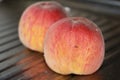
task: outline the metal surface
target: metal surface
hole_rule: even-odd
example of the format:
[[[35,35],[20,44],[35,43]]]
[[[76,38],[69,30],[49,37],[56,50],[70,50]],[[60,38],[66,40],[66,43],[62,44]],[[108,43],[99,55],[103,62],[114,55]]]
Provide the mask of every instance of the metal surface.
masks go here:
[[[28,49],[24,47],[21,43],[18,38],[18,30],[17,32],[19,19],[20,17],[22,12],[25,8],[26,7],[36,1],[29,0],[31,1],[27,1],[19,0],[18,2],[13,0],[10,2],[6,0],[4,2],[0,3],[0,80],[120,80],[119,76],[120,74],[120,29],[120,22],[119,24],[120,19],[113,19],[113,18],[109,16],[101,15],[94,13],[91,11],[89,11],[82,9],[74,7],[74,5],[70,5],[69,3],[60,1],[62,4],[70,8],[72,10],[68,13],[72,16],[81,16],[89,18],[91,20],[97,24],[101,29],[103,33],[105,41],[106,49],[105,53],[105,57],[104,62],[101,68],[95,73],[91,75],[85,76],[70,75],[64,76],[56,73],[50,70],[47,66],[44,61],[43,54],[38,53],[40,52],[35,52]]]

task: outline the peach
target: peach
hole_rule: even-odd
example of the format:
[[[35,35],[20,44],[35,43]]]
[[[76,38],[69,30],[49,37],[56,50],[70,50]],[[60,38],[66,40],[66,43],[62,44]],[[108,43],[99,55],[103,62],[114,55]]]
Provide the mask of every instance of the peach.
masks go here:
[[[62,19],[53,24],[49,29],[46,35],[44,45],[44,54],[45,60],[48,66],[54,71],[61,74],[65,75],[69,74],[86,75],[91,74],[95,72],[99,69],[102,64],[104,57],[104,39],[100,29],[98,28],[96,24],[95,24],[91,21],[85,18],[81,17],[72,17],[68,18]]]
[[[67,14],[64,9],[59,3],[52,1],[44,1],[42,2],[38,2],[33,4],[26,9],[23,13],[20,20],[19,25],[19,37],[22,43],[27,47],[31,49],[36,51],[43,52],[43,43],[45,35],[48,29],[52,24],[60,19],[65,18],[63,17],[67,17]]]

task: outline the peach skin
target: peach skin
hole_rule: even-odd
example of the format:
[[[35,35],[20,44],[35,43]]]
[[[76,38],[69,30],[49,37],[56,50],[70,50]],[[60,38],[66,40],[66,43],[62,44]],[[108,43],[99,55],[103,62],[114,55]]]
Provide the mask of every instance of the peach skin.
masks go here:
[[[86,75],[91,74],[95,72],[99,69],[102,64],[104,57],[104,39],[100,29],[99,28],[98,26],[91,21],[85,18],[81,17],[72,17],[68,18],[62,19],[53,24],[49,29],[46,35],[44,45],[44,54],[45,60],[48,66],[54,71],[61,74],[65,75],[69,74]]]
[[[36,51],[43,52],[43,44],[45,35],[48,29],[52,24],[60,19],[65,18],[63,17],[67,17],[67,14],[64,9],[59,3],[52,1],[45,1],[41,2],[38,2],[31,5],[24,11],[22,15],[19,23],[19,27],[18,32],[19,30],[19,36],[20,40],[24,45],[25,46],[31,49]]]

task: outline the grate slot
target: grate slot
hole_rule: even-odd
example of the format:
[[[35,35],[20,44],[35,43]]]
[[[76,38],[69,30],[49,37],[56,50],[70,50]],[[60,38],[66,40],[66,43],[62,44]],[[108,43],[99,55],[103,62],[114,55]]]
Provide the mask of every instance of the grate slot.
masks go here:
[[[3,71],[9,67],[16,64],[18,61],[25,57],[25,55],[21,54],[18,56],[16,56],[9,59],[5,61],[0,63],[0,72]]]
[[[7,43],[9,43],[15,40],[18,40],[18,34],[14,34],[11,36],[9,36],[1,39],[0,42],[0,46],[5,45]]]
[[[7,25],[5,24],[10,24],[10,25],[15,22],[19,20],[18,19],[17,17],[16,19],[12,17],[13,18],[8,18],[8,16],[4,15],[6,16],[2,16],[2,18],[0,15],[0,28],[2,25],[2,27]]]
[[[115,27],[119,25],[119,23],[109,22],[108,24],[104,25],[102,26],[104,27],[101,27],[102,32],[106,32],[112,29],[113,28],[117,28]]]
[[[110,39],[110,40],[106,42],[106,51],[109,51],[110,49],[116,47],[114,46],[119,46],[120,44],[120,37],[118,35],[118,37]]]
[[[15,55],[24,49],[25,47],[24,48],[21,44],[21,46],[16,47],[12,49],[11,49],[3,54],[0,54],[0,62],[10,57]]]
[[[30,65],[33,61],[33,56],[29,57],[27,56],[21,59],[26,59],[24,63],[20,64],[16,64],[16,65],[6,70],[1,73],[0,72],[1,78],[8,79],[10,79],[10,77],[16,76],[20,74],[20,75],[24,73],[23,72],[29,69],[31,67],[27,65]],[[34,57],[34,63],[36,63],[38,64],[38,61],[41,61],[39,59],[35,59]],[[35,65],[36,65],[37,64],[35,64]],[[25,68],[25,66],[26,66],[26,67]],[[7,75],[4,75],[5,74]],[[6,77],[7,76],[9,77]]]
[[[0,34],[0,39],[4,38],[5,36],[9,36],[13,34],[16,34],[17,32],[17,28],[15,28],[6,32],[4,30],[4,32]]]
[[[100,70],[100,72],[103,72],[107,69],[109,69],[107,68],[111,66],[115,64],[111,64],[113,61],[116,62],[118,61],[116,60],[120,58],[119,57],[118,55],[120,51],[119,48],[117,48],[112,51],[108,51],[110,52],[106,53],[110,55],[106,55],[105,60],[104,58],[104,62]]]
[[[27,57],[21,61],[23,62],[17,65],[21,66],[22,65],[21,69],[22,69],[23,72],[20,74],[18,74],[13,77],[9,78],[10,79],[14,79],[15,80],[22,77],[20,76],[23,75],[27,77],[29,75],[26,74],[28,70],[29,71],[32,69],[36,69],[36,65],[41,66],[42,65],[41,62],[43,62],[43,58],[40,59],[35,57],[36,56],[30,56],[28,57]],[[34,62],[33,60],[34,58]],[[39,68],[40,70],[40,67]],[[30,72],[30,74],[31,74],[31,73]],[[24,77],[23,76],[23,78],[24,78]]]
[[[0,26],[0,32],[3,32],[10,29],[17,28],[16,25],[17,27],[17,23],[12,23],[14,24],[6,25],[3,27],[4,26]]]
[[[7,51],[11,49],[21,45],[20,41],[19,40],[15,40],[17,41],[14,41],[2,46],[0,46],[0,53],[6,52]]]
[[[106,51],[105,57],[105,61],[107,61],[112,58],[116,58],[114,57],[118,55],[120,50],[119,49],[120,47],[118,46],[114,46],[116,47],[112,48],[108,51]],[[112,54],[111,55],[111,53],[112,53]]]
[[[120,26],[119,28],[115,28],[106,33],[103,33],[104,35],[105,40],[108,40],[115,36],[115,35],[120,34],[119,31],[120,33]]]

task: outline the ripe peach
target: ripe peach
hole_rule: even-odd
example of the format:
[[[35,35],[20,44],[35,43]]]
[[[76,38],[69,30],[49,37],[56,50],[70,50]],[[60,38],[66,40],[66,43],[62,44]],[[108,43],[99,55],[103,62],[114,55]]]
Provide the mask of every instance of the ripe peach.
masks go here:
[[[101,32],[99,28],[94,23],[87,19],[82,17],[72,17],[70,18],[66,18],[58,21],[51,26],[46,35],[44,45],[44,52],[45,60],[48,66],[54,71],[58,73],[66,75],[67,74],[71,74],[86,75],[91,74],[98,70],[102,64],[104,57],[104,40]]]
[[[27,47],[33,50],[34,50],[38,51],[43,52],[43,43],[46,32],[48,29],[52,24],[60,19],[65,18],[63,17],[67,17],[67,14],[64,9],[59,3],[52,1],[44,1],[42,2],[38,2],[28,7],[24,12],[21,17],[19,25],[19,37],[22,43]]]

